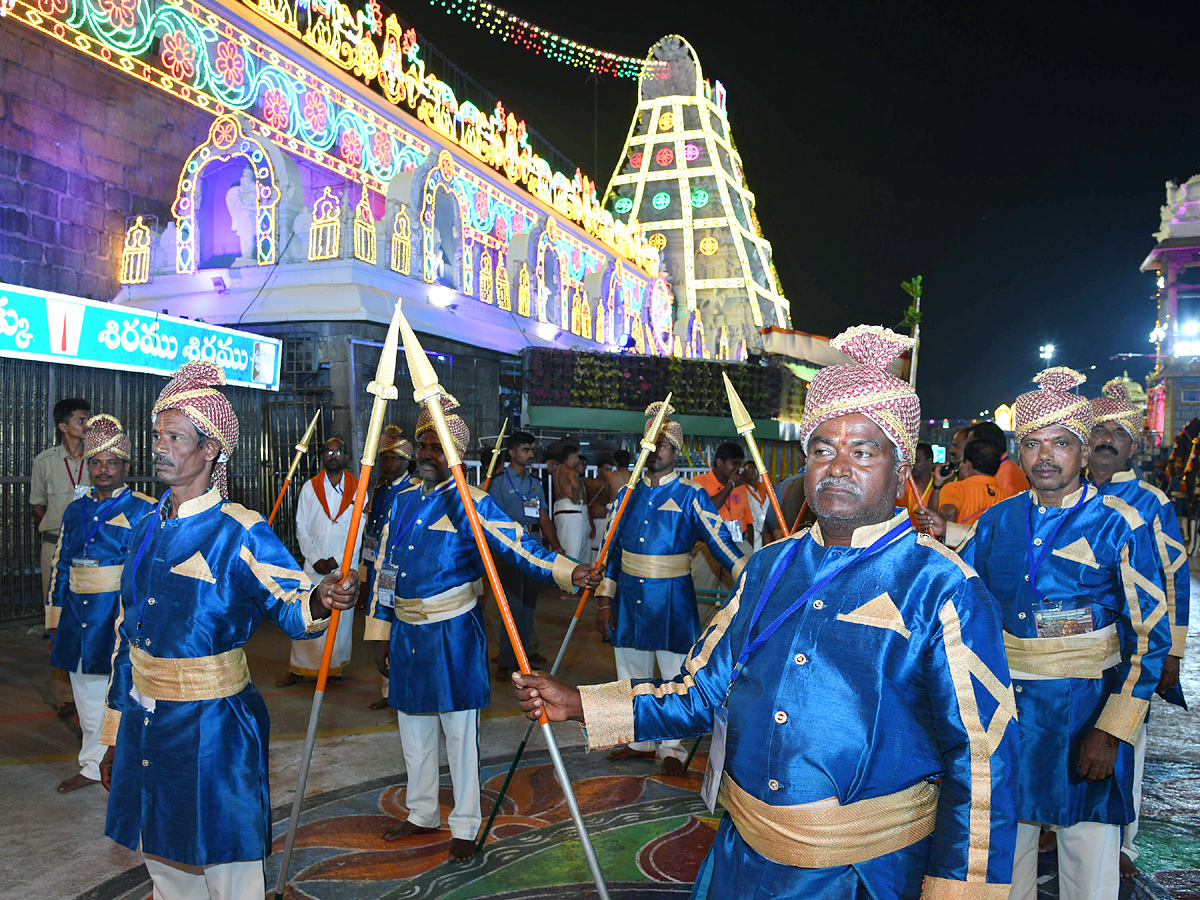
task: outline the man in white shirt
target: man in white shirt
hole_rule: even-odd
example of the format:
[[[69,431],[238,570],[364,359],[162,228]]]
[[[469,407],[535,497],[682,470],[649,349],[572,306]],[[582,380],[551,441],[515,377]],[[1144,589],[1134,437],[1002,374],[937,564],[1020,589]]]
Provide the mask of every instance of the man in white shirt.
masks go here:
[[[324,442],[321,452],[323,472],[303,485],[297,505],[297,537],[304,560],[304,570],[314,582],[341,566],[341,559],[349,532],[357,480],[353,474],[346,471],[348,461],[345,443],[340,438],[334,437]],[[276,682],[277,686],[286,687],[318,674],[325,642],[330,637],[327,632],[317,639],[292,641],[288,675]],[[340,618],[328,674],[335,677],[340,675],[343,667],[350,661],[354,609],[344,610]],[[349,568],[357,570],[362,536],[360,531]]]

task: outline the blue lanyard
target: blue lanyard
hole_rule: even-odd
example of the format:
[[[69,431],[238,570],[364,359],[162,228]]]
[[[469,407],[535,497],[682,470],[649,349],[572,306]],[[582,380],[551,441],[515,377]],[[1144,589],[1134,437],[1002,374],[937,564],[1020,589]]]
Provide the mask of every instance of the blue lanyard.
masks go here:
[[[1027,557],[1029,573],[1030,587],[1036,595],[1040,595],[1036,587],[1036,580],[1038,572],[1052,550],[1056,538],[1060,530],[1067,520],[1082,504],[1087,495],[1087,487],[1085,483],[1080,493],[1080,497],[1072,507],[1058,519],[1043,542],[1041,551],[1035,556],[1035,547],[1032,526],[1032,496],[1027,493],[1026,498],[1027,508],[1025,518],[1025,526],[1027,541]]]
[[[149,545],[152,536],[156,528],[161,526],[162,518],[162,510],[170,495],[169,487],[156,506],[153,521],[148,527],[135,556],[130,574],[131,578],[131,591],[137,613],[136,630],[140,633],[142,627],[143,607],[138,595],[137,582],[137,570]]]
[[[511,476],[510,469],[506,466],[505,471],[506,479],[513,492],[517,494],[525,505],[534,497],[536,490],[536,484],[528,473],[524,476],[529,478],[531,483],[528,495],[523,495],[520,489],[513,481]]]
[[[405,487],[404,483],[396,485],[389,485],[385,491],[377,491],[373,501],[369,525],[376,525],[379,514],[393,502],[397,494]]]
[[[809,588],[754,639],[749,638],[760,618],[767,602],[792,559],[802,546],[798,538],[778,556],[770,571],[746,630],[747,638],[733,671],[726,697],[739,676],[750,656],[764,645],[782,625],[786,620],[806,604],[812,596],[823,589],[835,578],[850,568],[877,553],[899,536],[912,529],[908,518],[879,538],[861,553],[849,558],[842,564],[813,583]]]
[[[87,520],[86,503],[81,504],[81,517],[84,534],[83,550],[86,550],[87,545],[91,542],[98,532],[103,523],[103,515],[106,509],[112,505],[119,498],[114,496],[104,501],[99,503],[96,510],[95,523],[89,530]]]
[[[417,517],[421,512],[424,501],[432,498],[446,488],[442,488],[427,495],[422,495],[419,501],[413,505],[413,511],[389,539],[386,559],[390,560],[391,556],[398,544],[400,539],[410,530]]]

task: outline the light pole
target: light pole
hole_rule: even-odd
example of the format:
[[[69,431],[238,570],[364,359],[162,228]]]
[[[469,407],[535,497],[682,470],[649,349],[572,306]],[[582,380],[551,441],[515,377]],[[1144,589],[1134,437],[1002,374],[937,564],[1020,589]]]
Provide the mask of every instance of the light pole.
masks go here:
[[[1048,363],[1053,358],[1055,351],[1055,346],[1052,344],[1044,344],[1039,347],[1039,357]]]

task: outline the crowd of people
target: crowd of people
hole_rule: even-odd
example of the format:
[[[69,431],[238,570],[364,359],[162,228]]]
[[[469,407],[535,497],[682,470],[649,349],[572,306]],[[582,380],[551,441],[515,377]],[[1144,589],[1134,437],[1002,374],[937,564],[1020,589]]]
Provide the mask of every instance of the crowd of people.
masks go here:
[[[440,829],[438,750],[443,734],[454,797],[448,820],[450,861],[472,859],[481,824],[478,728],[495,680],[511,681],[528,716],[583,722],[589,747],[609,749],[609,760],[652,760],[666,776],[685,774],[685,739],[712,734],[702,797],[725,812],[693,897],[1036,898],[1038,851],[1055,841],[1063,900],[1116,900],[1121,874],[1132,874],[1146,722],[1154,694],[1182,703],[1177,677],[1186,639],[1190,585],[1187,554],[1174,503],[1133,466],[1143,419],[1118,381],[1091,402],[1077,392],[1084,376],[1063,367],[1046,370],[1016,402],[1015,444],[991,421],[957,433],[944,465],[918,437],[919,398],[886,368],[909,341],[883,328],[857,326],[830,342],[852,361],[820,370],[810,385],[801,428],[803,466],[775,485],[777,513],[764,478],[737,442],[718,445],[708,472],[690,479],[676,472],[686,436],[671,407],[647,408],[643,468],[633,482],[627,450],[603,455],[592,478],[576,445],[559,444],[547,458],[551,490],[533,471],[537,439],[518,430],[505,441],[503,467],[471,494],[533,675],[519,673],[516,649],[501,635],[493,670],[484,626],[485,570],[431,414],[423,409],[411,442],[388,426],[351,566],[341,571],[356,484],[343,438],[322,444],[320,473],[303,485],[295,516],[303,564],[297,563],[259,514],[227,500],[226,465],[237,445],[238,423],[212,364],[186,364],[158,397],[151,440],[156,476],[167,489],[158,500],[127,488],[130,442],[117,419],[70,398],[54,409],[61,442],[36,459],[31,501],[43,548],[51,663],[71,686],[83,734],[79,772],[58,785],[64,793],[100,783],[111,789],[106,834],[145,855],[157,897],[262,897],[270,836],[267,709],[250,680],[243,647],[265,616],[293,640],[284,686],[316,674],[325,640],[334,640],[331,675],[347,664],[356,604],[382,680],[376,708],[395,708],[407,779],[407,819],[388,825],[381,838],[397,842]],[[597,630],[614,648],[614,682],[577,687],[549,675],[534,623],[543,584],[569,595],[593,589]],[[442,409],[458,456],[472,446],[468,427],[447,396]],[[333,608],[343,610],[336,635],[325,634]]]

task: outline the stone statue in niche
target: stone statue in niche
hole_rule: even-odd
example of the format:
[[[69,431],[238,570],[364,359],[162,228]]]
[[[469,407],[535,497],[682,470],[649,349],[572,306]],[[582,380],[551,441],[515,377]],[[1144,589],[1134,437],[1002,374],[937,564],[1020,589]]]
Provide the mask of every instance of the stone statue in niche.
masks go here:
[[[232,263],[232,267],[257,264],[257,252],[256,248],[257,230],[256,226],[257,206],[256,198],[257,188],[250,166],[243,170],[239,183],[232,185],[226,193],[225,202],[232,221],[232,229],[238,237],[240,245],[240,256]]]
[[[152,258],[152,271],[156,274],[175,273],[177,264],[177,227],[175,221],[169,221],[164,229],[158,243],[157,253]]]
[[[291,226],[291,235],[288,245],[285,249],[284,262],[307,262],[309,256],[310,236],[313,214],[311,207],[303,205],[299,212],[295,217]]]

